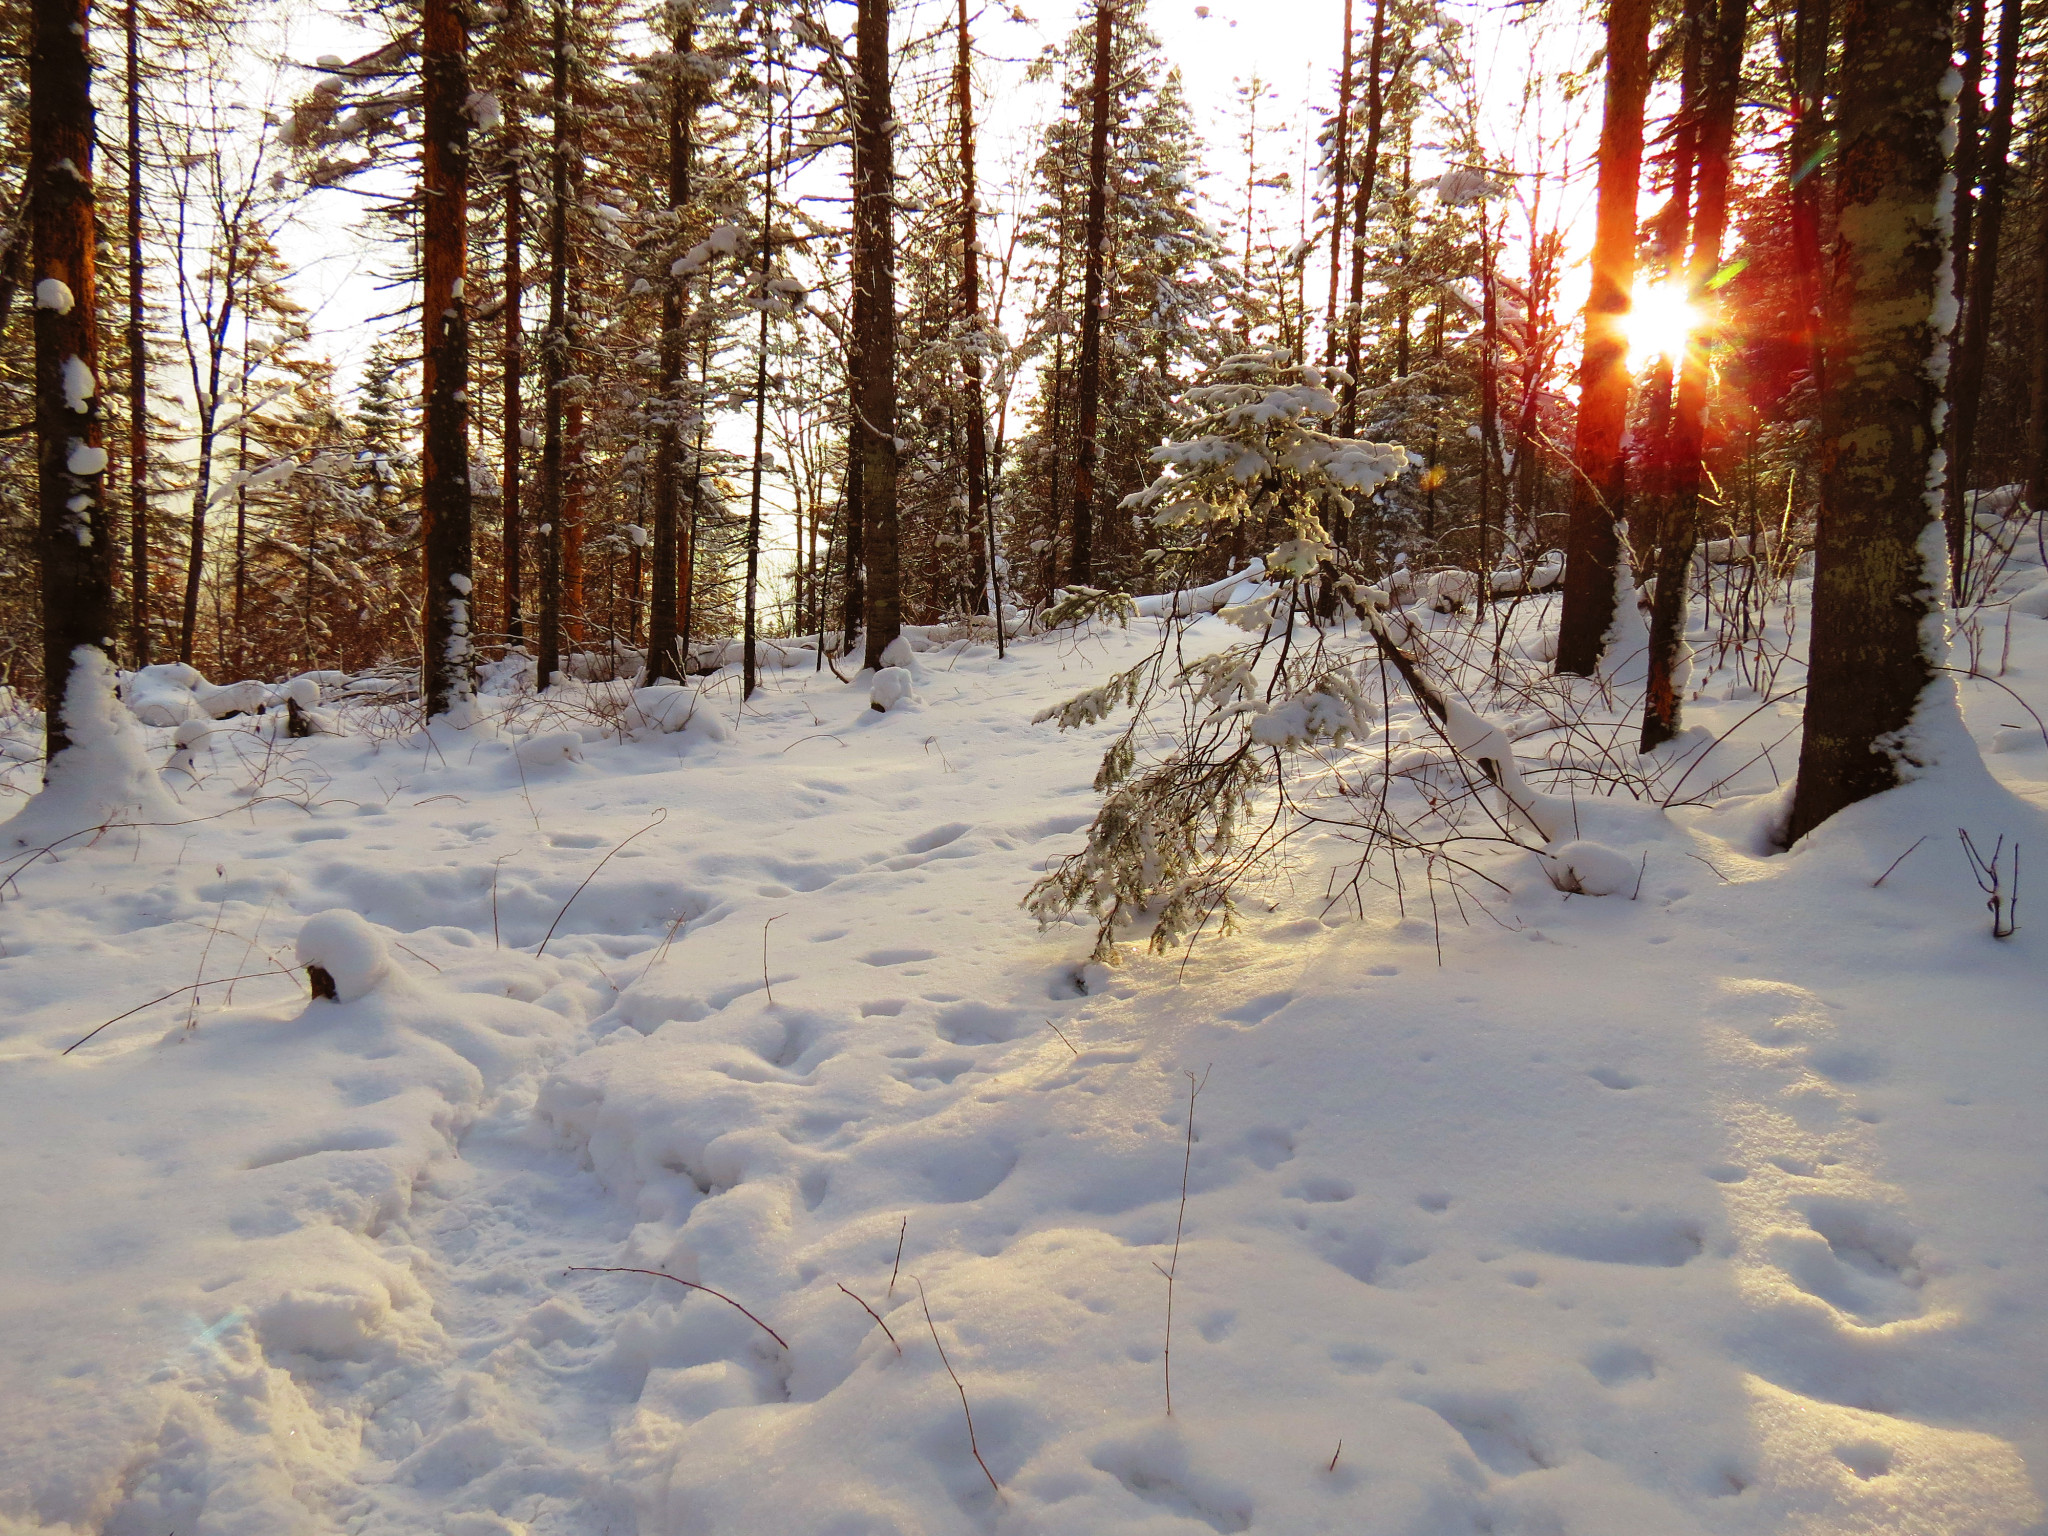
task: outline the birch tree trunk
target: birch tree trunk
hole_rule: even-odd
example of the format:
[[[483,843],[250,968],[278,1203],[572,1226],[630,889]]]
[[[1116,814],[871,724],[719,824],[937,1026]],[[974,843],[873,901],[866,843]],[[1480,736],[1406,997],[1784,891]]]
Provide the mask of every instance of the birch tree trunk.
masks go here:
[[[1793,842],[1845,807],[1896,785],[1925,759],[1911,734],[1915,713],[1936,674],[1931,650],[1944,553],[1939,522],[1931,517],[1928,491],[1937,488],[1935,417],[1941,394],[1931,367],[1947,337],[1948,230],[1939,205],[1945,173],[1943,78],[1950,66],[1952,16],[1946,0],[1845,0],[1837,120],[1838,233],[1827,305],[1828,386],[1821,403],[1823,506],[1815,556],[1814,603],[1803,744],[1786,838]]]

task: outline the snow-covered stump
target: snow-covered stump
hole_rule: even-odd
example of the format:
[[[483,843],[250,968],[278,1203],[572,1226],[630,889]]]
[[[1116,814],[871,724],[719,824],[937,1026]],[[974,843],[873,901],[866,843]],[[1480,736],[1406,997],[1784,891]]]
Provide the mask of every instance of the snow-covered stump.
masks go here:
[[[311,999],[341,1003],[351,1003],[397,979],[383,937],[357,913],[336,908],[307,919],[297,938],[296,955],[299,965],[306,970]]]

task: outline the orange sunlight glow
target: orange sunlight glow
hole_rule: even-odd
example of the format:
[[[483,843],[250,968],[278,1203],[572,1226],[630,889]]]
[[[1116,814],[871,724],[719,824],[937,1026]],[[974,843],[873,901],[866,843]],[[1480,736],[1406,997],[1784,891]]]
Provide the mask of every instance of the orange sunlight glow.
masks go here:
[[[1627,365],[1631,373],[1639,371],[1660,355],[1677,363],[1692,332],[1700,326],[1703,316],[1689,300],[1682,284],[1638,282],[1633,292],[1630,310],[1621,317],[1620,325],[1627,342]]]

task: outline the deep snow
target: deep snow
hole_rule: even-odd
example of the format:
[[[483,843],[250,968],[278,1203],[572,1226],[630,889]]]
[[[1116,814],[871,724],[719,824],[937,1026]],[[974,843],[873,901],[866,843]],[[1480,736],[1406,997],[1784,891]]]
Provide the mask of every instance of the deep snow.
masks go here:
[[[1689,718],[1776,747],[1713,809],[1583,806],[1584,895],[1564,895],[1528,854],[1502,862],[1516,894],[1481,911],[1370,888],[1361,907],[1321,899],[1343,839],[1308,841],[1238,936],[1112,969],[1085,965],[1091,926],[1035,931],[1017,903],[1044,862],[1077,846],[1106,724],[1062,735],[1031,716],[1130,661],[1161,621],[1119,631],[924,650],[878,712],[867,681],[782,671],[743,713],[723,678],[700,701],[723,722],[662,735],[672,703],[635,697],[632,741],[564,708],[425,738],[344,713],[345,734],[289,742],[246,721],[148,738],[186,819],[21,865],[0,908],[0,1234],[0,1532],[282,1536],[286,1533],[1110,1533],[2012,1533],[2048,1530],[2048,1240],[2040,947],[2033,927],[1995,942],[1954,828],[2047,849],[2048,751],[2005,693],[1967,683],[1968,720],[2004,790],[1965,760],[1840,819],[1789,857],[1758,852],[1797,700],[1766,707],[1714,676]],[[2021,610],[2002,682],[2048,704],[2048,627]],[[167,999],[58,1054],[97,1024],[193,980],[253,976]],[[1174,1270],[1173,1416],[1164,1414],[1165,1267]],[[751,1309],[661,1279],[571,1266],[662,1269]],[[305,962],[335,976],[337,1000],[307,999]],[[983,1475],[935,1334],[971,1406]]]

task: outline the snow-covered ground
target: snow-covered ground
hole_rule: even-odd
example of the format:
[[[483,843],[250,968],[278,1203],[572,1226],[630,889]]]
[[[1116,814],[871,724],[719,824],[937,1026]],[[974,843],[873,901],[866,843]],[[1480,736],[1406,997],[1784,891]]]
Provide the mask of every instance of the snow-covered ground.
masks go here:
[[[1159,632],[1150,615],[1123,629],[924,651],[911,698],[884,714],[828,673],[780,672],[743,712],[725,678],[702,694],[726,729],[619,736],[534,710],[427,738],[390,729],[275,740],[243,719],[149,739],[188,820],[6,867],[0,936],[0,1531],[134,1536],[1060,1533],[1675,1536],[1682,1532],[2023,1534],[2048,1529],[2048,1068],[2040,929],[1996,942],[1955,832],[2048,850],[2048,756],[2022,704],[1987,682],[1961,689],[1995,783],[1967,759],[1839,819],[1792,856],[1763,856],[1756,833],[1791,766],[1797,698],[1763,707],[1731,676],[1704,676],[1691,721],[1730,728],[1731,795],[1693,809],[1584,807],[1637,875],[1612,897],[1562,894],[1527,853],[1496,861],[1511,894],[1475,906],[1440,884],[1325,901],[1342,834],[1305,839],[1238,935],[1112,969],[1086,965],[1092,924],[1037,931],[1017,903],[1048,859],[1078,847],[1107,724],[1061,735],[1032,715],[1131,661]],[[1984,670],[2048,707],[2048,623],[1992,616]],[[60,1054],[95,1026],[193,981],[242,977],[161,1000]],[[309,1001],[301,960],[322,964],[339,996]]]

